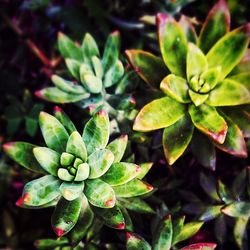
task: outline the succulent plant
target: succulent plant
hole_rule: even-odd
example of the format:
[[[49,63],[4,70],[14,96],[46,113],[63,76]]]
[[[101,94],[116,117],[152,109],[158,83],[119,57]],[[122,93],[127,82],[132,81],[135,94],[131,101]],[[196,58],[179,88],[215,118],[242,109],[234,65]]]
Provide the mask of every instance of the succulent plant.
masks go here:
[[[138,80],[137,74],[133,71],[126,73],[122,63],[119,59],[119,52],[120,36],[118,31],[114,31],[108,38],[104,50],[102,58],[97,45],[93,37],[88,33],[85,35],[81,46],[74,42],[63,33],[59,33],[58,38],[58,47],[62,56],[65,60],[68,70],[71,75],[71,80],[67,80],[57,75],[52,75],[51,80],[55,86],[45,88],[36,92],[37,96],[48,101],[56,103],[76,103],[83,108],[89,108],[92,113],[96,113],[96,110],[105,109],[113,117],[121,116],[121,115],[129,117],[131,114],[131,119],[133,119],[135,115],[135,111],[133,109],[135,105],[135,100],[130,94],[126,94],[127,90],[132,89],[135,87]]]
[[[124,214],[126,213],[120,205],[118,200],[143,195],[152,191],[152,186],[140,180],[147,172],[152,164],[142,164],[142,168],[135,164],[121,161],[125,151],[127,143],[127,136],[123,135],[108,144],[109,138],[109,118],[106,111],[101,110],[92,117],[85,125],[82,136],[77,131],[74,125],[67,115],[63,112],[61,108],[55,107],[55,117],[42,111],[39,116],[39,122],[44,139],[47,147],[41,147],[25,142],[14,142],[3,144],[4,152],[23,167],[41,174],[46,175],[30,182],[25,185],[22,196],[16,203],[18,206],[26,208],[42,208],[52,206],[56,206],[51,220],[53,229],[58,236],[63,236],[73,229],[73,243],[76,244],[92,223],[93,217],[93,211],[108,226],[119,229],[126,228]]]
[[[135,250],[139,249],[148,250],[162,250],[162,249],[166,250],[175,249],[175,245],[180,242],[185,240],[197,233],[203,224],[203,222],[190,222],[184,225],[185,217],[178,218],[173,221],[171,215],[168,215],[160,221],[156,228],[153,232],[153,236],[152,245],[150,245],[147,241],[137,234],[132,232],[127,232],[126,234],[127,242],[126,246],[128,250]],[[216,245],[215,243],[197,243],[180,249],[183,250],[195,249],[200,250],[204,249],[211,250],[215,249]]]
[[[184,152],[190,143],[195,129],[197,134],[203,134],[208,138],[201,138],[204,143],[200,144],[200,149],[209,154],[208,160],[213,151],[213,145],[230,154],[245,158],[247,153],[244,137],[247,133],[245,124],[249,124],[249,116],[242,117],[242,122],[235,121],[224,111],[224,107],[239,106],[242,112],[250,102],[249,83],[249,73],[244,65],[249,65],[249,61],[243,58],[248,51],[250,24],[243,25],[239,28],[230,31],[230,14],[225,0],[219,0],[209,13],[198,37],[191,23],[185,29],[169,15],[160,13],[157,17],[158,38],[162,59],[148,52],[139,50],[128,50],[126,53],[131,64],[142,79],[154,88],[159,88],[163,92],[161,98],[154,100],[143,107],[135,119],[133,130],[146,132],[164,128],[162,140],[165,156],[169,164],[173,164]]]

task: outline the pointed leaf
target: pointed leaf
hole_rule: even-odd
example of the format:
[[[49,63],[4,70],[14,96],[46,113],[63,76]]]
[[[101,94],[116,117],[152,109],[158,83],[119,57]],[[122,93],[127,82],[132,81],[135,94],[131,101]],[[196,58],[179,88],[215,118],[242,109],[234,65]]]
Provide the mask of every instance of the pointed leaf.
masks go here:
[[[38,146],[29,143],[23,142],[11,142],[3,144],[3,148],[4,152],[12,159],[22,166],[34,172],[41,173],[47,173],[44,170],[37,161],[35,157],[34,158],[33,149]]]
[[[234,228],[234,238],[239,248],[240,249],[244,249],[244,242],[246,238],[247,230],[248,218],[244,218],[244,217],[242,218],[238,218],[236,221]]]
[[[190,101],[189,94],[188,96],[188,91],[189,87],[186,80],[184,78],[176,76],[172,74],[170,74],[163,79],[160,85],[160,88],[164,93],[178,102],[185,103],[189,103]]]
[[[60,107],[56,106],[54,108],[54,114],[55,116],[65,128],[69,134],[74,133],[72,132],[76,131],[76,128],[72,121],[71,121],[69,117]]]
[[[244,54],[248,46],[249,40],[249,34],[250,24],[247,24],[243,26],[230,32],[219,40],[211,49],[207,55],[208,64],[209,68],[221,66],[221,79],[224,79],[239,62]]]
[[[143,238],[136,234],[131,232],[127,232],[126,235],[127,240],[126,247],[127,250],[136,250],[140,249],[147,250],[152,250],[152,249],[148,242],[143,239]]]
[[[238,157],[246,158],[247,156],[247,150],[246,145],[243,134],[242,133],[240,129],[230,118],[223,115],[223,116],[227,123],[228,127],[228,131],[226,137],[226,138],[223,144],[215,144],[218,148],[228,153]]]
[[[153,101],[144,106],[140,111],[136,118],[134,122],[133,129],[137,131],[143,131],[143,132],[155,130],[169,126],[173,124],[177,121],[184,115],[185,111],[185,107],[183,104],[179,103],[168,97],[164,97]]]
[[[138,175],[137,173],[137,179],[143,179],[149,171],[153,165],[153,162],[147,162],[149,163],[144,163],[140,164],[140,166],[141,170],[140,171]]]
[[[108,144],[106,148],[112,152],[114,156],[114,163],[119,162],[122,158],[125,152],[127,145],[128,141],[128,137],[127,135],[123,135],[114,140],[110,143]]]
[[[235,202],[231,203],[231,204],[224,207],[221,211],[225,214],[232,217],[249,218],[250,216],[250,202],[241,201]]]
[[[107,183],[112,186],[122,185],[130,181],[136,177],[140,171],[142,169],[137,165],[132,163],[120,162],[118,163],[114,163],[109,169],[101,178],[101,179]]]
[[[68,239],[63,237],[59,239],[40,239],[35,241],[34,244],[36,248],[37,249],[41,250],[45,249],[55,249],[59,247],[66,247],[69,243]]]
[[[55,176],[57,176],[57,170],[60,165],[60,154],[59,154],[55,151],[46,147],[35,147],[33,150],[34,155],[36,159],[45,171]]]
[[[98,207],[93,208],[94,212],[97,216],[101,218],[102,221],[108,226],[119,230],[123,230],[125,227],[125,220],[121,210],[118,206],[116,206],[114,207],[109,209],[101,208],[96,208]]]
[[[83,135],[83,140],[86,146],[87,146],[87,150],[88,154],[90,154],[98,149],[103,149],[107,145],[109,138],[109,118],[107,112],[103,110],[101,110],[90,119],[87,123],[84,128]]]
[[[103,181],[99,179],[96,179],[92,180],[87,180],[85,184],[86,184],[84,192],[90,203],[94,206],[102,208],[111,208],[115,206],[116,199],[114,189],[113,191],[112,187]]]
[[[72,82],[73,81],[68,81],[64,79],[57,75],[52,75],[51,79],[55,86],[59,89],[67,93],[74,94],[85,94],[86,92],[83,87],[79,85]]]
[[[116,186],[113,187],[114,190],[116,195],[119,197],[126,198],[143,195],[148,193],[152,191],[153,189],[153,187],[147,183],[142,181],[138,179],[134,179],[122,185]]]
[[[173,233],[171,216],[170,215],[162,221],[158,227],[154,236],[153,243],[153,249],[156,250],[162,250],[162,249],[166,250],[170,250],[172,242],[172,237]]]
[[[120,35],[118,31],[114,31],[116,32],[111,33],[108,38],[105,45],[102,59],[102,63],[104,71],[105,72],[111,67],[112,67],[118,58],[119,54],[120,39]]]
[[[115,64],[107,70],[107,71],[104,78],[104,84],[105,88],[111,87],[112,86],[118,83],[119,79],[120,81],[121,79],[124,74],[124,68],[122,62],[119,60],[117,60]]]
[[[60,32],[58,34],[58,47],[61,54],[64,58],[71,58],[80,61],[82,60],[82,56],[80,47],[75,44],[69,37],[64,34]]]
[[[180,233],[184,225],[185,217],[186,216],[181,216],[183,217],[179,217],[172,221],[173,232],[172,239],[172,245],[174,246],[176,242],[176,238]]]
[[[191,222],[184,225],[180,233],[176,237],[175,243],[177,243],[185,240],[191,237],[197,233],[200,229],[204,223],[205,222],[196,221],[198,222]]]
[[[75,79],[80,80],[80,69],[81,63],[78,61],[73,59],[69,59],[69,58],[65,60],[66,65],[70,73]]]
[[[172,73],[178,76],[185,77],[186,75],[186,63],[187,45],[187,41],[184,33],[180,26],[173,18],[166,14],[161,13],[157,15],[157,20],[158,32],[160,48],[163,59],[165,63]]]
[[[241,84],[242,85],[250,91],[250,83],[249,78],[250,80],[250,73],[248,72],[244,72],[246,73],[242,73],[231,76],[228,78],[226,79],[231,80],[233,80]]]
[[[198,76],[202,73],[207,70],[207,61],[206,57],[203,53],[195,44],[191,43],[188,44],[187,61],[187,79],[190,81],[193,76]],[[194,91],[198,90],[194,88],[193,90],[196,90]]]
[[[64,152],[66,148],[66,144],[69,137],[69,136],[66,130],[62,124],[53,116],[45,112],[41,112],[39,116],[39,122],[43,136],[47,146],[52,149],[60,153],[60,152]]]
[[[217,245],[214,243],[195,243],[197,244],[193,244],[180,249],[181,250],[213,250],[215,249]]]
[[[189,93],[190,98],[195,105],[196,106],[198,107],[199,106],[202,104],[208,99],[209,95],[210,94],[200,94],[195,92],[190,89],[189,89],[188,93]]]
[[[229,31],[230,27],[230,13],[227,4],[225,0],[219,0],[213,7],[210,11],[202,27],[199,37],[198,42],[198,46],[202,49],[204,53],[207,53],[212,46],[222,37]]]
[[[78,197],[78,198],[72,201],[68,201],[66,200],[62,197],[59,201],[52,215],[51,222],[54,232],[60,237],[68,233],[75,225],[76,224],[80,214],[82,202],[81,203],[82,197]]]
[[[95,179],[100,177],[104,175],[110,168],[114,160],[114,156],[110,150],[106,149],[99,149],[101,150],[97,150],[91,154],[88,158],[88,162],[90,169],[89,179]]]
[[[61,90],[56,87],[48,87],[35,92],[36,96],[44,100],[55,103],[72,103],[77,102],[83,99],[85,99],[89,97],[89,93],[77,94],[73,94],[65,92]]]
[[[79,197],[83,191],[84,187],[84,182],[75,183],[71,183],[63,182],[59,188],[62,194],[62,195],[66,200],[71,201]]]
[[[158,88],[159,85],[163,78],[168,74],[168,70],[161,58],[158,57],[148,52],[140,50],[126,50],[125,52],[128,59],[130,63],[133,67],[137,74],[148,84],[156,88]],[[157,72],[157,74],[154,73]]]
[[[56,198],[60,196],[59,185],[60,187],[61,181],[56,178],[50,175],[45,175],[47,176],[40,177],[40,178],[27,183],[24,188],[22,196],[17,202],[16,204],[21,207],[23,206],[39,207],[48,203],[52,201]]]
[[[86,162],[87,158],[87,152],[86,147],[80,134],[76,131],[74,131],[70,136],[67,142],[66,148],[66,152],[70,153]]]
[[[214,219],[220,215],[221,213],[221,207],[222,209],[223,205],[215,205],[213,206],[207,206],[201,215],[200,214],[199,220],[206,221],[208,221]]]
[[[89,63],[91,66],[91,61],[93,56],[99,57],[99,50],[95,40],[89,33],[86,33],[83,40],[81,49],[82,51],[82,55],[84,62]]]
[[[162,142],[165,156],[169,164],[172,165],[184,152],[188,146],[192,138],[194,127],[188,115],[185,115],[175,123],[174,124],[170,126],[165,128],[163,133]]]
[[[207,103],[212,106],[231,106],[245,104],[249,104],[250,102],[250,93],[248,89],[243,85],[233,80],[225,79],[214,88],[210,93]]]
[[[193,123],[197,129],[198,129],[203,133],[215,141],[221,144],[225,141],[227,130],[228,128],[225,120],[217,113],[216,109],[205,104],[202,105],[196,108],[194,105],[190,105],[189,109],[189,113],[193,122]]]
[[[70,239],[71,245],[76,246],[83,238],[86,234],[87,234],[88,230],[92,224],[94,216],[94,215],[90,207],[87,199],[84,194],[82,194],[81,207],[81,209],[77,222],[72,230],[71,229],[70,235]]]

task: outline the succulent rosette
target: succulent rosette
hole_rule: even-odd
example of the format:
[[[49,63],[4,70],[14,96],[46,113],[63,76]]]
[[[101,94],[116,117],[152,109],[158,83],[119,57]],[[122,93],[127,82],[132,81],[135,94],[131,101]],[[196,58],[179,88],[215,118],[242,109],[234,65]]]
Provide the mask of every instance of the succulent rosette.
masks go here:
[[[18,200],[16,204],[21,207],[28,208],[42,208],[52,206],[56,206],[52,217],[52,226],[55,232],[58,236],[62,236],[74,229],[73,234],[77,243],[79,238],[87,229],[91,224],[93,219],[93,212],[108,226],[119,229],[123,229],[127,226],[125,220],[126,206],[122,207],[126,199],[134,197],[135,201],[144,204],[143,201],[136,197],[151,192],[153,187],[139,179],[143,178],[152,165],[152,163],[142,164],[141,167],[135,164],[121,161],[127,145],[127,135],[121,136],[109,143],[109,133],[110,127],[109,118],[106,111],[102,110],[95,114],[86,124],[81,136],[77,131],[74,125],[67,115],[58,107],[56,107],[54,116],[44,112],[40,112],[39,122],[46,145],[41,147],[25,142],[17,142],[7,143],[3,146],[6,153],[19,164],[28,169],[45,175],[26,184],[23,191],[22,197]]]
[[[230,14],[225,0],[219,0],[209,13],[201,29],[199,36],[197,36],[195,29],[190,22],[183,23],[184,17],[178,22],[168,15],[159,13],[157,17],[158,38],[162,59],[148,52],[139,50],[128,50],[126,53],[131,64],[142,79],[155,88],[159,87],[163,94],[161,98],[154,100],[143,107],[137,116],[134,123],[134,130],[146,132],[164,128],[162,140],[165,156],[169,164],[173,164],[184,152],[193,138],[197,156],[203,164],[215,168],[215,155],[214,146],[230,154],[245,158],[247,154],[244,136],[249,137],[249,106],[245,106],[250,103],[250,81],[248,49],[250,29],[250,23],[230,31]]]
[[[50,102],[59,103],[75,103],[82,108],[88,108],[92,114],[101,109],[105,109],[111,116],[121,120],[124,117],[129,119],[133,119],[137,113],[134,109],[135,105],[135,99],[130,94],[137,84],[139,80],[138,76],[134,71],[126,72],[122,62],[119,58],[120,36],[118,30],[109,35],[104,48],[102,57],[96,42],[92,36],[88,33],[84,36],[81,46],[62,33],[58,34],[58,48],[65,61],[68,71],[65,78],[55,74],[50,77],[55,87],[47,87],[35,92],[38,97]]]

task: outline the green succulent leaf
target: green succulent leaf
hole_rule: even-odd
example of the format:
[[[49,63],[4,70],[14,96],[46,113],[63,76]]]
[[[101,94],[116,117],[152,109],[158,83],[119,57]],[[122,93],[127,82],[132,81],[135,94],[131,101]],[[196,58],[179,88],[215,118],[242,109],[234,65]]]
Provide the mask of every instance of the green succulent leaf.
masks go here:
[[[68,93],[59,89],[56,87],[49,87],[35,92],[38,97],[50,102],[57,103],[72,103],[80,101],[80,100],[88,98],[91,95],[88,93],[78,94],[74,94]]]
[[[133,67],[137,74],[148,84],[156,88],[158,88],[159,85],[163,78],[168,74],[168,70],[165,65],[161,58],[158,57],[148,52],[140,50],[126,50],[125,52],[128,59],[130,63]],[[157,74],[154,73],[157,72]]]
[[[94,215],[90,207],[87,199],[85,195],[83,194],[82,193],[81,205],[81,209],[77,222],[74,227],[70,232],[70,241],[73,246],[76,246],[83,238],[87,233],[89,229],[92,224],[94,217]]]
[[[45,171],[55,176],[57,176],[57,170],[60,165],[60,154],[59,154],[55,151],[46,147],[35,147],[33,150],[34,155],[36,159]]]
[[[217,85],[210,93],[207,103],[212,106],[232,106],[236,105],[249,104],[250,102],[250,93],[248,89],[242,84],[233,80],[228,79],[224,79],[221,83],[217,84]]]
[[[58,47],[61,54],[64,58],[69,58],[74,59],[80,61],[82,60],[82,55],[80,47],[75,44],[69,37],[64,34],[60,32],[58,34]]]
[[[80,68],[80,78],[82,83],[87,90],[91,93],[97,94],[101,92],[102,90],[102,80],[96,76],[94,74],[92,70],[88,64],[82,64]]]
[[[232,76],[228,76],[230,77],[226,79],[231,80],[233,80],[239,83],[248,89],[249,92],[250,90],[250,80],[249,82],[250,77],[250,73],[249,72],[245,72],[243,73],[237,74]]]
[[[172,73],[179,76],[184,77],[186,76],[186,65],[187,45],[187,41],[184,33],[179,24],[170,16],[166,14],[161,13],[157,15],[158,34],[159,38],[159,43],[162,56],[165,63],[171,72]]]
[[[189,89],[188,93],[189,93],[190,98],[195,105],[196,106],[198,107],[199,106],[202,104],[208,99],[209,95],[210,94],[200,94],[195,92],[190,89]]]
[[[119,198],[119,202],[120,202],[122,206],[126,207],[126,209],[139,213],[150,214],[154,214],[155,212],[146,202],[141,199],[136,197],[131,197],[133,198]]]
[[[76,131],[74,131],[70,136],[67,142],[66,148],[66,152],[67,152],[75,156],[81,158],[85,163],[87,159],[87,150],[82,138],[80,134]]]
[[[118,59],[119,53],[120,39],[120,35],[118,31],[114,31],[116,32],[111,33],[108,38],[105,45],[102,59],[102,63],[104,71],[105,72],[111,67],[115,64]]]
[[[177,122],[170,126],[165,128],[163,133],[162,142],[165,156],[169,164],[172,165],[184,152],[188,146],[192,138],[194,127],[190,118],[189,119],[189,115],[185,115],[177,121]]]
[[[162,250],[162,249],[166,250],[170,250],[172,242],[172,237],[173,233],[171,216],[169,216],[163,220],[158,227],[154,236],[153,243],[153,249],[156,250]]]
[[[115,206],[116,198],[115,193],[111,186],[99,179],[95,179],[91,180],[87,180],[85,184],[86,184],[84,192],[90,203],[94,206],[102,208],[111,208]]]
[[[153,189],[153,187],[147,183],[142,181],[138,179],[134,179],[122,185],[112,187],[118,197],[127,198],[133,197],[136,196],[140,196],[148,193],[152,191]]]
[[[232,217],[247,218],[249,218],[250,216],[250,202],[240,201],[236,201],[224,207],[221,211],[225,214]]]
[[[47,146],[52,149],[58,152],[64,152],[66,148],[66,144],[69,137],[69,136],[66,130],[62,124],[53,116],[45,112],[41,112],[39,116],[39,122],[43,136]]]
[[[82,202],[82,198],[81,196],[76,199],[72,201],[65,200],[63,197],[60,199],[52,215],[51,222],[53,229],[57,236],[61,237],[62,236],[68,233],[75,225],[76,224],[79,217],[81,210]]]
[[[244,54],[248,46],[249,40],[249,30],[250,28],[249,23],[243,26],[228,33],[219,40],[210,50],[207,55],[208,64],[209,68],[221,66],[221,79],[224,79],[239,62]]]
[[[128,141],[128,137],[127,135],[123,135],[114,140],[110,143],[108,144],[106,148],[112,152],[114,156],[114,163],[120,162],[125,152],[127,145]]]
[[[149,171],[153,165],[153,162],[146,162],[148,163],[144,163],[140,164],[141,171],[140,169],[139,174],[137,174],[137,179],[143,179]]]
[[[169,126],[173,124],[181,118],[185,113],[185,106],[168,97],[165,97],[158,99],[151,102],[144,106],[139,113],[136,118],[134,122],[133,129],[137,131],[143,131],[143,132],[155,130]]]
[[[175,74],[170,74],[163,79],[160,85],[160,88],[164,93],[178,102],[183,103],[189,103],[190,101],[189,94],[188,96],[188,91],[189,87],[186,80],[184,78],[173,75]]]
[[[175,244],[179,242],[183,241],[191,237],[197,233],[200,229],[204,223],[205,222],[198,221],[196,222],[191,222],[184,225],[181,231],[177,236],[176,234],[175,240]]]
[[[204,104],[197,107],[193,105],[190,105],[189,109],[189,113],[194,124],[196,128],[209,137],[220,144],[222,144],[225,140],[227,132],[228,127],[226,121],[222,118],[224,117],[220,116],[214,107],[211,107],[205,104]]]
[[[176,238],[180,233],[184,225],[185,220],[185,216],[181,216],[183,217],[179,217],[172,221],[172,228],[173,232],[172,237],[172,245],[175,245],[176,241]]]
[[[95,74],[98,78],[102,79],[103,77],[104,71],[103,73],[103,68],[101,60],[96,56],[93,56],[91,60],[92,60],[92,64],[94,69]]]
[[[54,109],[54,114],[55,116],[65,128],[69,134],[74,133],[72,132],[76,131],[76,127],[75,126],[68,116],[59,106],[55,106]]]
[[[210,11],[202,27],[199,37],[198,42],[198,46],[202,49],[204,53],[207,53],[214,44],[229,31],[230,27],[230,15],[228,7],[225,0],[219,0]]]
[[[6,154],[12,159],[25,168],[30,170],[34,172],[45,174],[46,172],[40,165],[37,161],[35,157],[34,158],[33,149],[38,146],[29,143],[23,142],[10,142],[3,145],[3,149]]]
[[[97,149],[101,149],[105,148],[108,142],[109,138],[109,118],[107,112],[103,110],[101,110],[90,119],[85,125],[82,137],[85,144],[86,145],[88,154],[90,154],[97,150]]]
[[[104,175],[103,175],[101,179],[107,183],[112,186],[115,186],[122,185],[130,181],[136,177],[140,171],[142,169],[137,165],[132,163],[120,162],[118,163],[114,163]]]
[[[209,84],[209,90],[214,88],[217,84],[219,81],[220,77],[221,67],[220,66],[213,68],[209,69],[201,74],[200,78],[206,83]],[[205,91],[201,89],[198,91],[201,93],[206,93],[209,91]]]
[[[72,83],[74,82],[68,81],[66,80],[57,75],[52,75],[51,79],[55,86],[59,89],[65,92],[72,94],[77,94],[75,95],[81,94],[85,94],[86,92],[82,86]]]
[[[197,35],[194,27],[189,17],[185,16],[186,15],[181,15],[181,17],[179,21],[179,23],[183,30],[185,34],[188,41],[193,43],[196,44],[197,40]]]
[[[83,191],[84,187],[84,182],[75,183],[71,183],[63,182],[60,186],[60,188],[59,188],[62,194],[62,195],[66,200],[71,201],[79,197]]]
[[[93,56],[99,57],[100,56],[98,47],[94,38],[88,33],[86,33],[83,40],[81,48],[82,52],[82,55],[84,62],[89,64],[90,65],[91,65],[91,61]]]
[[[50,175],[47,175],[27,183],[24,188],[22,196],[17,202],[16,204],[19,206],[39,207],[44,205],[52,201],[60,196],[60,192],[59,189],[61,182],[56,178]]]
[[[123,214],[121,210],[118,206],[114,206],[114,207],[109,209],[101,208],[96,208],[98,207],[93,208],[94,212],[97,216],[101,218],[102,222],[103,220],[105,224],[110,227],[113,228],[117,229],[122,230],[125,228],[125,220]]]
[[[239,248],[239,249],[243,249],[244,245],[245,236],[247,231],[248,218],[242,217],[241,218],[237,218],[234,228],[234,238]]]
[[[228,131],[225,140],[223,144],[220,144],[216,143],[215,145],[220,149],[228,153],[238,157],[246,158],[247,156],[247,150],[246,145],[243,134],[239,127],[228,117],[224,115],[223,116],[227,123],[228,129]]]
[[[74,180],[75,176],[74,178],[74,175],[70,174],[68,170],[64,168],[59,168],[57,172],[57,175],[60,180],[69,182]]]
[[[203,53],[195,44],[191,43],[188,44],[187,59],[187,70],[186,68],[187,75],[187,79],[190,81],[193,76],[198,76],[202,73],[207,70],[208,65],[206,57]],[[197,91],[199,86],[192,86],[193,88],[193,90]]]
[[[120,209],[124,218],[125,222],[125,230],[128,231],[133,231],[134,229],[133,223],[129,213],[127,209],[123,206],[119,203],[121,202],[117,202],[117,205]]]
[[[104,78],[104,84],[105,88],[111,87],[112,86],[118,83],[119,79],[120,81],[121,79],[124,74],[124,68],[122,62],[119,60],[117,60],[115,64],[107,70],[107,71]]]
[[[99,149],[101,150],[97,150],[91,154],[88,158],[88,162],[90,169],[89,179],[94,179],[99,178],[99,177],[104,175],[110,168],[114,160],[114,156],[112,152],[110,150],[106,149]]]
[[[35,241],[34,244],[36,248],[40,250],[53,249],[57,249],[57,247],[64,247],[68,245],[69,243],[68,239],[63,237],[59,239],[40,239]]]
[[[75,79],[80,80],[80,69],[81,63],[78,61],[74,59],[69,59],[69,58],[65,60],[66,65],[70,73]]]
[[[143,238],[136,234],[131,232],[127,232],[126,235],[127,241],[126,246],[127,250],[136,250],[140,249],[147,250],[152,250],[152,249],[148,242],[143,239]]]
[[[240,74],[248,73],[250,69],[250,62],[249,58],[244,59],[244,56],[242,59],[235,67],[230,73],[230,77],[235,75]]]
[[[89,177],[90,169],[89,165],[87,163],[83,163],[81,164],[77,167],[75,179],[73,180],[77,181],[81,181],[85,180]]]
[[[207,206],[201,215],[200,214],[199,220],[204,221],[208,221],[213,219],[217,217],[221,214],[221,207],[222,209],[223,205],[215,205],[213,206]]]

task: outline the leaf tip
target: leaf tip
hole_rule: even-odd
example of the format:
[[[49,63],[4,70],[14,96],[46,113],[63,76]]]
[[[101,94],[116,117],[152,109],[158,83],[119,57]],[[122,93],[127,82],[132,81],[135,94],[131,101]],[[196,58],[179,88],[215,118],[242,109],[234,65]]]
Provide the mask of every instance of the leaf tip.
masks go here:
[[[43,95],[42,90],[38,90],[34,92],[34,95],[39,98],[43,98]]]
[[[145,184],[147,189],[150,191],[152,191],[154,189],[152,185],[145,183],[147,184]]]
[[[13,147],[15,143],[16,142],[9,142],[2,145],[2,147],[4,152],[8,152],[12,147],[13,149]]]
[[[62,237],[65,233],[65,231],[63,229],[54,227],[53,228],[54,231],[58,237]]]
[[[30,200],[30,197],[28,193],[25,193],[21,196],[23,197],[21,197],[17,200],[15,204],[16,204],[16,206],[20,207],[24,207],[22,206]]]
[[[110,34],[113,36],[119,36],[120,34],[119,30],[115,30]]]
[[[121,230],[125,229],[125,223],[123,222],[124,223],[119,223],[116,228],[119,230]]]
[[[109,198],[111,199],[106,200],[104,204],[106,205],[104,206],[111,208],[115,206],[116,200],[113,198]]]
[[[108,115],[106,110],[102,109],[103,110],[98,111],[97,115],[99,116],[106,117]]]
[[[131,232],[126,232],[126,236],[127,240],[128,240],[135,237],[133,233]]]
[[[54,112],[57,113],[61,113],[62,112],[62,108],[58,106],[55,106],[54,108]]]

